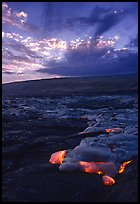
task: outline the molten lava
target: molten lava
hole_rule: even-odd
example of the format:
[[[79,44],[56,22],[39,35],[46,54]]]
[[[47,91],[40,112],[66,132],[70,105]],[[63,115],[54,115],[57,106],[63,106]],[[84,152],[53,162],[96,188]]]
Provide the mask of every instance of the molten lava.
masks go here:
[[[102,178],[104,186],[105,185],[106,185],[110,186],[114,184],[115,184],[115,180],[111,177],[109,175],[105,175],[109,173],[108,171],[108,173],[103,171],[104,170],[101,170],[100,164],[105,164],[107,163],[102,161],[96,162],[91,162],[79,161],[79,164],[81,168],[81,170],[87,173],[93,174],[94,173],[99,174],[103,174]],[[52,154],[49,161],[52,164],[62,164],[63,161],[67,154],[67,150],[62,150],[64,151],[59,151]],[[123,162],[120,166],[118,172],[118,173],[122,173],[125,169],[125,166],[131,162],[133,161],[131,160],[129,161]]]
[[[62,150],[64,151],[59,151],[52,154],[49,161],[51,164],[62,164],[63,161],[67,153],[67,150]]]
[[[120,167],[118,171],[118,173],[120,173],[124,172],[125,166],[131,162],[133,161],[131,159],[130,161],[124,162],[124,163],[120,165]]]
[[[100,168],[96,165],[100,163],[101,164],[105,163],[103,162],[88,162],[80,161],[79,164],[81,165],[82,169],[84,172],[92,174],[92,173],[103,174],[103,172],[99,169]],[[106,175],[105,174],[102,178],[104,185],[110,185],[110,186],[114,184],[115,182],[115,180],[109,176]]]
[[[113,128],[111,129],[105,129],[105,132],[108,133],[115,132],[119,132],[123,130],[120,128]]]
[[[99,168],[96,164],[95,162],[88,162],[80,161],[79,164],[81,165],[82,169],[84,172],[92,174],[93,173],[102,174],[102,173]]]
[[[111,129],[105,129],[105,132],[108,133],[115,132],[115,130]]]
[[[115,182],[115,181],[112,177],[105,175],[102,177],[103,183],[105,185],[109,185],[110,186],[114,184]]]

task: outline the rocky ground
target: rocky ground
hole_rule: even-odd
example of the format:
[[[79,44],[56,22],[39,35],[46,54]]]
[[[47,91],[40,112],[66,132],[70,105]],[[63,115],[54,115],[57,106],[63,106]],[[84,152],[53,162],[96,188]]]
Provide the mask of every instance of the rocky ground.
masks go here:
[[[3,112],[2,157],[2,169],[3,173],[2,178],[3,202],[59,202],[137,202],[138,198],[138,170],[137,145],[138,123],[137,95],[115,95],[117,96],[77,97],[43,98],[26,97],[12,98],[7,97],[3,98]],[[73,149],[81,143],[81,140],[87,140],[86,138],[97,140],[106,137],[110,138],[115,135],[127,135],[126,140],[117,139],[115,144],[120,145],[121,148],[126,148],[129,153],[126,159],[132,159],[131,163],[127,165],[125,171],[121,174],[117,174],[115,178],[116,182],[113,186],[103,186],[101,175],[93,174],[89,174],[81,171],[67,172],[59,170],[59,164],[54,165],[49,163],[50,155],[56,151]],[[112,133],[106,134],[105,132],[95,131],[96,130],[111,128],[119,128],[122,130],[118,133]]]

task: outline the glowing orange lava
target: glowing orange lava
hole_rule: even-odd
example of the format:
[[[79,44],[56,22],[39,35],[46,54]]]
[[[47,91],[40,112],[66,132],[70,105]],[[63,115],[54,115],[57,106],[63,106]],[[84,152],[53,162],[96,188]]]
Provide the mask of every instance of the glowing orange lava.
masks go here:
[[[67,151],[68,150],[62,150],[64,151],[59,151],[52,154],[49,161],[51,164],[62,164],[63,161],[66,155]]]
[[[116,132],[123,130],[120,128],[113,128],[111,129],[105,129],[106,134],[107,133]]]
[[[88,162],[80,161],[79,164],[81,165],[82,169],[84,172],[92,174],[92,173],[96,173],[101,174],[102,173],[99,168],[96,164],[95,162]]]
[[[105,175],[102,177],[103,183],[105,185],[109,185],[110,186],[114,184],[115,182],[115,181],[112,177]]]
[[[112,129],[105,129],[105,132],[109,133],[114,132],[116,131]]]
[[[118,171],[120,173],[124,172],[125,166],[131,162],[133,161],[131,159],[130,161],[124,162],[124,163],[120,165],[120,167]]]
[[[98,166],[98,164],[105,164],[106,162],[101,161],[91,162],[79,161],[79,165],[81,166],[81,170],[87,173],[91,174],[95,173],[96,174],[103,174],[102,178],[104,186],[105,185],[110,186],[114,184],[115,184],[115,180],[111,177],[107,175],[104,175],[103,171],[101,171],[99,166],[101,165]],[[63,161],[67,154],[67,150],[61,150],[63,151],[59,151],[52,154],[49,161],[52,164],[62,164]],[[124,172],[125,168],[126,165],[132,162],[132,160],[128,160],[130,161],[123,162],[120,166],[118,172],[119,173],[120,173]],[[106,172],[105,174],[107,174]]]

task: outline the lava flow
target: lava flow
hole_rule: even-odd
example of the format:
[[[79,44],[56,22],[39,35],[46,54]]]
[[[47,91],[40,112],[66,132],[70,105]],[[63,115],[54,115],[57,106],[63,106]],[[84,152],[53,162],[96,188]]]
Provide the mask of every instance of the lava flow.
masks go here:
[[[111,176],[107,175],[107,170],[106,173],[103,171],[101,171],[100,166],[99,168],[98,164],[104,164],[106,163],[102,161],[98,162],[93,162],[79,161],[79,165],[80,165],[82,171],[87,173],[94,174],[94,173],[97,174],[103,174],[102,178],[104,186],[105,185],[106,185],[110,186],[116,183],[115,182],[115,181]],[[49,161],[52,164],[62,164],[63,161],[67,154],[67,150],[62,150],[64,151],[59,151],[52,154]],[[118,173],[122,173],[125,169],[125,166],[131,162],[133,161],[131,160],[129,161],[123,162],[120,166],[118,172]]]
[[[62,164],[63,161],[67,153],[67,150],[62,150],[64,151],[59,151],[52,154],[49,161],[51,164]]]
[[[105,185],[109,185],[110,186],[114,184],[115,182],[115,180],[111,177],[107,175],[104,175],[102,178],[104,186]]]
[[[99,168],[97,165],[98,164],[104,164],[104,162],[87,162],[81,161],[78,163],[82,166],[82,170],[87,173],[91,173],[92,175],[92,173],[103,174],[103,173]],[[104,185],[108,185],[110,186],[114,184],[115,182],[115,180],[111,177],[107,175],[105,175],[102,177],[103,183]]]
[[[124,163],[120,165],[120,167],[118,171],[118,173],[120,173],[124,172],[125,166],[133,161],[131,159],[130,161],[124,162]]]
[[[88,162],[80,161],[79,163],[82,168],[83,171],[88,173],[92,173],[90,174],[95,173],[101,174],[102,173],[99,168],[96,164],[95,162]]]
[[[123,130],[120,128],[115,128],[109,129],[110,128],[106,129],[105,130],[106,133],[117,132],[121,132]]]

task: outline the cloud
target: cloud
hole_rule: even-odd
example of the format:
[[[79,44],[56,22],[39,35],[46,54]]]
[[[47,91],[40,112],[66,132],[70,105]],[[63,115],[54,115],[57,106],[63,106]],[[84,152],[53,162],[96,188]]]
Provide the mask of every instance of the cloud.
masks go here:
[[[81,26],[85,26],[85,27],[89,26],[93,26],[97,23],[100,22],[101,18],[110,11],[110,9],[106,9],[98,6],[96,6],[89,15],[85,16],[81,16],[76,18],[70,18],[66,19],[66,23],[68,24],[68,27],[77,27],[77,25]]]
[[[85,30],[92,29],[92,34],[95,38],[98,36],[99,36],[113,28],[115,26],[119,24],[128,14],[128,10],[121,9],[117,10],[119,9],[116,10],[112,8],[104,8],[100,6],[96,6],[91,12],[86,15],[81,14],[81,16],[77,17],[73,16],[71,17],[65,16],[65,17],[58,14],[57,19],[54,15],[54,11],[53,4],[49,4],[47,8],[48,8],[48,13],[46,10],[46,17],[45,15],[46,20],[46,24],[45,26],[47,30],[54,33],[59,30],[67,30],[77,32],[85,32]]]
[[[105,46],[99,46],[99,41],[95,40],[94,43],[91,43],[91,46],[82,48],[80,46],[75,49],[70,48],[65,55],[65,61],[57,62],[54,60],[48,62],[47,61],[46,66],[48,68],[43,68],[36,71],[38,72],[61,75],[66,76],[83,76],[102,75],[124,73],[133,72],[137,72],[138,61],[138,57],[137,53],[133,53],[128,49],[124,48],[120,49],[116,49],[112,46],[108,44],[108,40],[100,40],[103,44]],[[44,66],[45,67],[45,63]]]
[[[78,38],[74,41],[68,42],[58,39],[54,38],[50,39],[37,40],[29,36],[25,38],[17,33],[8,33],[2,32],[3,40],[2,46],[3,62],[3,73],[7,74],[10,72],[18,73],[33,72],[43,74],[48,76],[48,74],[60,76],[84,76],[114,73],[130,71],[137,71],[137,53],[130,52],[129,48],[125,48],[115,49],[115,43],[118,39],[116,36],[108,39],[104,39],[102,35],[99,38],[95,39],[87,36],[87,38],[83,40]]]
[[[83,24],[88,27],[89,26],[94,27],[95,32],[94,37],[100,36],[101,35],[115,26],[123,20],[126,16],[127,12],[123,10],[118,10],[110,9],[112,8],[107,9],[97,6],[92,10],[92,11],[90,15],[87,17],[83,17],[77,18],[77,21],[81,24]]]
[[[30,48],[27,44],[29,45],[29,40],[28,40],[24,42],[25,39],[23,37],[16,33],[7,33],[3,32],[2,49],[2,58],[3,70],[3,74],[12,74],[10,73],[17,74],[22,73],[30,69],[30,70],[34,70],[40,67],[41,69],[42,67],[41,62],[42,58],[39,54],[32,50]]]
[[[13,75],[11,74],[16,74],[16,72],[6,71],[1,72],[4,74]]]
[[[7,33],[3,31],[2,32],[2,38],[3,36],[2,43],[2,53],[3,73],[7,74],[12,72],[17,73],[21,72],[32,71],[32,72],[36,70],[44,67],[44,63],[53,59],[57,60],[55,61],[60,61],[63,57],[64,53],[67,48],[67,42],[60,39],[51,38],[53,39],[46,39],[38,40],[33,37],[28,36],[26,38],[21,35],[17,33]]]
[[[115,11],[107,13],[102,17],[99,18],[97,22],[97,29],[95,33],[95,37],[99,35],[101,35],[115,26],[121,22],[126,16],[126,12],[122,11],[124,10],[118,11],[115,10]]]
[[[7,3],[3,2],[2,5],[2,23],[8,25],[17,27],[17,28],[29,31],[37,31],[39,28],[36,26],[27,22],[28,15],[27,13],[23,11],[19,12],[12,11],[11,8],[9,8]]]

